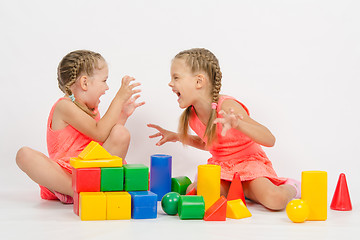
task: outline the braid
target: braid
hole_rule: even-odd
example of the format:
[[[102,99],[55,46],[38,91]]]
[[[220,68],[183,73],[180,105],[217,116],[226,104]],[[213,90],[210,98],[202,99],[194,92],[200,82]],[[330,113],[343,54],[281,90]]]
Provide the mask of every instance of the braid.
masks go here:
[[[211,90],[212,102],[217,104],[219,99],[219,95],[221,88],[222,73],[221,73],[219,64],[218,60],[214,54],[208,50],[203,48],[195,48],[187,50],[178,53],[174,58],[184,58],[187,64],[191,69],[193,73],[200,71],[206,72],[209,78],[212,88]],[[206,128],[204,135],[207,139],[207,145],[211,144],[216,138],[216,125],[212,123],[216,119],[217,115],[216,109],[212,109]],[[188,107],[184,112],[180,120],[179,129],[187,130],[179,133],[183,138],[187,138],[188,121],[191,112]]]
[[[69,53],[63,58],[58,67],[58,85],[62,92],[63,92],[69,96],[73,95],[72,90],[71,92],[71,87],[82,74],[87,74],[88,76],[92,76],[94,69],[99,68],[99,61],[102,60],[104,61],[103,57],[98,53],[86,50],[78,50]],[[81,109],[91,116],[93,117],[97,115],[93,113],[93,109],[90,109],[77,101],[76,102],[76,98],[73,102]]]

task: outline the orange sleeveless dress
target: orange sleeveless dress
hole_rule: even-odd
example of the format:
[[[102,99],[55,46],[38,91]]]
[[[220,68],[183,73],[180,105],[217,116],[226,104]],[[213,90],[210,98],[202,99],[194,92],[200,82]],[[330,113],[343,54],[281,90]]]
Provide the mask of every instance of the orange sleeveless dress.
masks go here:
[[[52,123],[53,113],[57,103],[62,100],[70,100],[64,97],[57,100],[57,101],[53,106],[51,110],[48,118],[47,127],[47,149],[48,147],[49,158],[56,162],[64,169],[68,172],[72,174],[72,168],[69,163],[71,157],[77,157],[80,153],[93,139],[85,135],[69,125],[62,129],[54,131],[51,127]],[[41,189],[40,194],[42,199],[49,199],[47,200],[57,199],[57,197],[50,191],[47,188],[40,186]],[[95,118],[96,122],[100,120],[100,114],[97,114]],[[97,109],[95,111],[99,112]],[[103,143],[99,142],[101,145]]]
[[[221,166],[221,179],[229,181],[232,181],[234,174],[238,172],[242,181],[247,181],[262,177],[266,177],[276,185],[284,184],[287,179],[278,177],[273,168],[272,164],[259,144],[256,143],[240,131],[233,129],[228,130],[225,136],[221,136],[222,126],[219,122],[216,130],[217,140],[208,148],[212,156],[208,161],[208,164],[213,164]],[[206,143],[207,141],[204,135],[206,127],[197,116],[193,107],[190,117],[189,124],[193,131]],[[223,118],[219,113],[223,101],[227,99],[232,99],[239,103],[246,111],[249,115],[248,109],[241,103],[233,97],[222,95],[219,100],[216,111],[219,118]]]

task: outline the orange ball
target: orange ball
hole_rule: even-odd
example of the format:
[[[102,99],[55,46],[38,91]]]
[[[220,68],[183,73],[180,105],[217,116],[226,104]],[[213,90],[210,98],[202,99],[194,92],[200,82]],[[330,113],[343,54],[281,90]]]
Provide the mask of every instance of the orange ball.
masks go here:
[[[287,206],[286,209],[287,217],[288,215],[289,219],[295,223],[300,223],[306,221],[309,216],[310,211],[309,208],[308,204],[303,200],[301,199],[295,199],[291,201],[290,201]]]

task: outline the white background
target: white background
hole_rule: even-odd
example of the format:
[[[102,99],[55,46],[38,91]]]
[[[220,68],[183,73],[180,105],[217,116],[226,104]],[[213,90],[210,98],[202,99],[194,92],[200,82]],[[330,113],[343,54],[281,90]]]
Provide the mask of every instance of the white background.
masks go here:
[[[197,165],[206,163],[209,153],[183,146],[179,143],[170,143],[162,147],[155,147],[156,140],[147,138],[156,131],[146,127],[147,122],[157,124],[171,130],[176,130],[179,117],[182,111],[178,106],[175,95],[167,85],[170,79],[169,68],[172,59],[179,51],[195,47],[208,48],[218,57],[223,75],[222,93],[234,96],[244,103],[250,110],[252,117],[269,128],[278,139],[274,148],[264,148],[279,176],[300,179],[302,170],[323,170],[328,172],[329,202],[332,196],[339,174],[345,172],[353,202],[360,202],[359,155],[360,115],[359,110],[360,42],[360,2],[355,0],[328,1],[266,1],[217,1],[213,0],[195,1],[66,1],[0,1],[0,70],[2,115],[0,128],[1,184],[3,189],[33,189],[34,195],[38,194],[37,186],[16,167],[15,160],[16,151],[22,146],[28,146],[46,153],[46,122],[51,107],[62,94],[57,85],[56,69],[61,58],[69,52],[78,49],[88,49],[101,53],[109,64],[109,91],[101,99],[100,112],[104,113],[120,85],[121,78],[125,75],[133,76],[142,83],[142,100],[147,101],[128,121],[127,126],[133,136],[127,159],[128,163],[143,163],[149,166],[150,156],[158,152],[173,155],[173,176],[187,175],[193,180]]]

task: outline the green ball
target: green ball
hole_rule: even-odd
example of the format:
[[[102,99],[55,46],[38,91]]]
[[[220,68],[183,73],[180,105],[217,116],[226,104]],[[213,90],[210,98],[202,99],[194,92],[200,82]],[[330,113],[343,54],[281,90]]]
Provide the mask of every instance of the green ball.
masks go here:
[[[166,194],[165,194],[162,199],[161,201],[161,205],[164,212],[169,215],[176,215],[178,212],[178,203],[180,198],[180,194],[176,192],[170,192]]]

